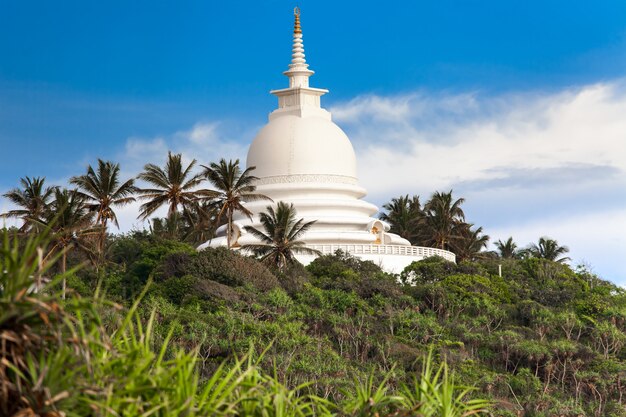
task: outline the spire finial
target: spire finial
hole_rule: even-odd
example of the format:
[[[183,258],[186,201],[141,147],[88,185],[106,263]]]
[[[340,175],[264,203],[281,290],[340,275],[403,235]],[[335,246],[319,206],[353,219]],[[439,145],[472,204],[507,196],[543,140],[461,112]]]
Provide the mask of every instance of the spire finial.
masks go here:
[[[316,114],[330,118],[329,113],[320,108],[320,97],[328,91],[321,89],[317,89],[309,87],[309,77],[314,74],[314,71],[310,70],[305,58],[302,32],[300,18],[301,12],[299,7],[295,7],[293,11],[294,17],[293,39],[291,61],[289,65],[289,69],[283,73],[289,78],[289,88],[279,90],[275,90],[271,92],[279,97],[279,104],[278,115],[283,109],[290,112],[299,111],[301,116],[304,108],[309,112],[314,112],[320,110]]]
[[[300,11],[299,7],[295,7],[294,10],[295,23],[294,24],[294,34],[300,34],[302,33],[300,23]]]
[[[293,35],[292,58],[289,69],[285,74],[289,76],[290,80],[290,87],[308,87],[308,77],[313,74],[313,71],[308,70],[308,65],[306,62],[302,37],[302,32],[300,24],[300,9],[295,6],[294,13],[295,21]]]
[[[297,6],[294,9],[294,15],[295,19],[293,36],[292,59],[290,66],[289,64],[290,69],[303,67],[305,68],[309,66],[306,63],[304,52],[304,47],[302,39],[302,32],[300,24],[300,10]]]

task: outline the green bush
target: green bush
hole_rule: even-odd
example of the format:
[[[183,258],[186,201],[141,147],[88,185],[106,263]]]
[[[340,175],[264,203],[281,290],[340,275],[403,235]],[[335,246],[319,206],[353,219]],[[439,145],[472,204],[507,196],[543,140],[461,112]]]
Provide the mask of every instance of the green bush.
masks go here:
[[[164,296],[173,303],[181,305],[186,298],[193,296],[199,281],[196,277],[190,275],[186,275],[181,277],[172,277],[164,281],[160,287],[162,290]]]
[[[525,397],[527,401],[540,397],[543,385],[540,379],[532,372],[526,368],[520,368],[517,373],[511,377],[509,383],[513,392],[519,397]]]
[[[407,266],[403,271],[400,276],[401,281],[408,285],[415,285],[432,284],[442,280],[448,276],[457,272],[457,266],[452,262],[448,261],[441,257],[437,256],[433,256],[419,261],[416,261]]]
[[[228,286],[235,287],[249,285],[261,291],[267,291],[273,289],[279,285],[278,279],[266,266],[252,258],[241,255],[225,248],[208,248],[199,252],[185,268],[185,272],[194,276],[202,280],[206,279],[218,282]]]
[[[379,295],[386,298],[399,298],[403,295],[397,284],[397,278],[392,275],[385,273],[375,264],[371,261],[365,261],[338,250],[334,255],[326,255],[318,257],[305,268],[312,275],[311,282],[317,287],[329,290],[335,289],[350,292],[354,292],[363,298],[371,298]]]

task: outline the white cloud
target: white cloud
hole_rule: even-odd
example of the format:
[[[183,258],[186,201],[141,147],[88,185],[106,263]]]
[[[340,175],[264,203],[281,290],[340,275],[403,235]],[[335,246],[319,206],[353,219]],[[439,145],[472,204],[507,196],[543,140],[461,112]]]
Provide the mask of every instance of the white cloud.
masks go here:
[[[386,102],[384,108],[394,108],[393,99],[367,100],[368,107],[358,99],[332,110],[336,114],[349,116],[336,118],[349,132],[357,150],[361,171],[361,180],[370,187],[370,192],[375,193],[394,187],[397,191],[415,188],[415,184],[439,188],[460,182],[481,181],[507,177],[507,170],[558,169],[568,166],[591,164],[625,170],[626,166],[626,95],[616,98],[614,85],[603,84],[586,87],[575,92],[570,91],[547,96],[529,97],[527,102],[518,96],[465,100],[457,100],[469,107],[465,113],[462,107],[456,107],[453,113],[441,112],[435,119],[422,118],[424,102],[431,103],[432,99],[425,100],[420,96],[409,96],[408,106],[416,108],[415,112],[407,111],[407,96],[398,97],[401,118],[395,121],[368,116],[378,110],[380,101]],[[380,171],[370,167],[379,167],[385,171],[385,175],[380,175]],[[353,104],[360,113],[355,113],[350,109]],[[393,184],[389,184],[389,178],[393,178]],[[369,117],[358,117],[362,113]],[[457,114],[466,115],[458,119]],[[446,107],[435,103],[438,108]]]
[[[613,83],[603,83],[551,93],[506,94],[490,98],[477,93],[455,95],[418,93],[387,97],[365,96],[331,108],[338,124],[345,128],[355,147],[360,170],[360,182],[368,189],[371,199],[380,204],[397,195],[416,192],[426,199],[432,191],[454,189],[457,196],[466,196],[469,219],[480,224],[496,239],[512,235],[523,244],[547,234],[570,246],[575,257],[582,257],[617,281],[626,282],[626,268],[618,261],[626,250],[626,242],[620,238],[626,231],[626,139],[626,92],[622,81]]]
[[[411,110],[414,112],[418,109],[414,106],[411,108],[410,104],[416,102],[416,95],[399,96],[392,99],[371,95],[355,98],[345,105],[333,109],[333,115],[335,119],[351,122],[359,121],[363,118],[373,118],[378,121],[390,121],[392,122],[401,121],[409,115]]]
[[[118,156],[127,163],[122,166],[127,168],[127,165],[134,167],[139,164],[144,164],[148,161],[156,159],[162,159],[169,149],[164,138],[156,138],[148,140],[132,137],[127,140],[124,151],[125,152]]]
[[[125,206],[116,208],[115,210],[120,227],[119,231],[113,224],[110,228],[109,231],[113,233],[124,232],[147,229],[150,225],[149,220],[141,220],[137,218],[140,211],[140,206],[144,203],[140,200],[138,200]],[[167,208],[162,206],[152,217],[165,217],[167,214]]]
[[[168,151],[182,154],[187,163],[194,159],[200,164],[207,164],[223,158],[227,159],[240,159],[245,165],[245,156],[247,152],[247,145],[229,137],[226,133],[229,129],[218,122],[204,123],[198,122],[191,129],[175,132],[169,135],[152,138],[131,137],[127,141],[123,152],[118,155],[116,160],[120,161],[122,167],[131,174],[138,174],[147,162],[159,164],[165,161]]]
[[[228,137],[225,132],[229,129],[218,122],[198,122],[191,129],[153,138],[143,138],[133,137],[128,139],[123,152],[118,155],[116,159],[124,170],[124,177],[137,176],[147,162],[163,166],[169,151],[182,154],[184,163],[189,164],[193,158],[197,160],[196,171],[201,169],[200,165],[215,162],[222,158],[227,159],[239,159],[244,166],[248,146]],[[136,229],[140,230],[149,226],[148,222],[137,219],[142,201],[138,201],[116,210],[120,227],[120,231],[124,232]],[[164,208],[155,213],[152,217],[166,216],[166,209]]]

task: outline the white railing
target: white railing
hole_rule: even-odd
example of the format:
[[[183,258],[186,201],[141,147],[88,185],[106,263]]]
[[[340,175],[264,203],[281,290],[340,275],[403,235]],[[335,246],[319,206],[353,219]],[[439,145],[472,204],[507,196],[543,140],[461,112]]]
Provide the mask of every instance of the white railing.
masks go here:
[[[425,258],[433,256],[439,256],[451,262],[455,262],[456,258],[454,253],[444,250],[435,248],[415,246],[394,245],[372,244],[330,244],[328,245],[307,245],[307,247],[320,251],[323,254],[334,254],[338,249],[351,254],[360,255],[364,255],[368,254],[375,255],[399,255]]]

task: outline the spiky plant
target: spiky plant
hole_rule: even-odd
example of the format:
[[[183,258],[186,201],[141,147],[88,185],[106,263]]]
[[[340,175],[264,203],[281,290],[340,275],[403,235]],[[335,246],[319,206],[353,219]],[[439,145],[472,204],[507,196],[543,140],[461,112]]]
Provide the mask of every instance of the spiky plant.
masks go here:
[[[60,301],[61,294],[55,288],[64,275],[59,276],[47,284],[40,284],[37,278],[48,274],[63,253],[57,253],[46,262],[42,261],[52,231],[42,226],[42,233],[30,235],[25,241],[4,231],[1,238],[0,257],[0,348],[0,415],[45,416],[62,416],[60,403],[72,404],[72,409],[76,404],[70,391],[75,382],[77,360],[73,352],[80,348],[69,329],[75,316],[65,309],[73,310],[77,306],[85,312],[91,308],[89,304],[65,306]],[[80,415],[79,411],[67,415]]]
[[[345,415],[363,417],[386,415],[397,415],[401,407],[403,400],[402,396],[389,393],[388,381],[392,376],[392,370],[385,375],[380,383],[375,384],[373,373],[363,380],[355,379],[354,383],[355,387],[354,392],[348,391],[344,392],[345,399],[341,407]]]
[[[450,373],[446,362],[442,361],[439,366],[436,366],[432,347],[422,363],[422,371],[419,378],[415,378],[412,384],[403,385],[398,393],[402,397],[403,411],[400,415],[416,415],[422,417],[463,417],[475,415],[491,415],[488,411],[492,404],[488,400],[478,399],[468,399],[469,394],[475,389],[456,384],[454,376]]]

